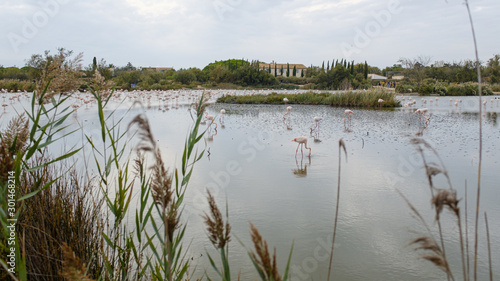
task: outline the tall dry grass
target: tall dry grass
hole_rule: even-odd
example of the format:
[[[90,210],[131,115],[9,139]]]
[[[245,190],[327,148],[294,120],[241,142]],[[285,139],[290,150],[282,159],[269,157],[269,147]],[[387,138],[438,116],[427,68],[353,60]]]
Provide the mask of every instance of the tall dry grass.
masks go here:
[[[31,193],[37,185],[36,181],[42,184],[54,181],[49,187],[41,191],[37,195],[25,200],[23,207],[18,220],[18,233],[22,234],[21,242],[28,272],[27,276],[29,280],[65,280],[59,273],[64,273],[65,252],[63,246],[72,251],[85,265],[84,273],[93,276],[102,270],[101,260],[99,256],[102,251],[103,245],[99,226],[102,225],[101,204],[95,193],[94,186],[84,180],[73,168],[69,168],[68,172],[61,173],[61,167],[53,166],[47,166],[32,174],[24,174],[20,186],[21,196]],[[35,160],[34,166],[48,161],[48,159],[39,158]]]

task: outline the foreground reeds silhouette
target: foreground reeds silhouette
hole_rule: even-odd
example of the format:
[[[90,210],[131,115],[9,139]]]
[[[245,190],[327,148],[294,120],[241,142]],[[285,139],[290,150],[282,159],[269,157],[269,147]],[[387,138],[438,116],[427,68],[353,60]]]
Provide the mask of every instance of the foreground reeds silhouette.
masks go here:
[[[461,255],[461,262],[462,280],[470,280],[470,253],[468,249],[469,241],[467,230],[467,209],[465,204],[465,235],[462,225],[462,217],[456,190],[452,186],[450,177],[437,151],[426,141],[420,138],[415,138],[411,141],[416,147],[417,151],[421,156],[430,191],[431,199],[431,204],[435,211],[435,215],[434,219],[438,228],[439,244],[435,238],[432,231],[424,218],[418,210],[402,192],[396,189],[408,205],[413,213],[424,227],[427,233],[412,240],[409,245],[416,245],[415,251],[423,251],[422,258],[429,261],[446,274],[448,280],[457,280],[451,269],[446,253],[445,242],[442,234],[447,230],[442,228],[442,212],[446,209],[450,210],[452,215],[456,221],[458,234],[458,245]],[[441,175],[444,176],[448,185],[446,189],[435,187],[435,178]],[[491,264],[491,260],[489,240],[489,230],[486,225],[487,244],[489,256],[489,264]],[[437,162],[430,162],[426,159],[431,156],[437,158]],[[489,274],[492,278],[492,268],[490,265],[489,270]],[[477,252],[474,250],[474,259],[477,260]],[[473,280],[478,280],[475,275]],[[468,200],[466,195],[465,201]],[[485,212],[485,220],[487,218]],[[474,275],[478,274],[474,271]]]

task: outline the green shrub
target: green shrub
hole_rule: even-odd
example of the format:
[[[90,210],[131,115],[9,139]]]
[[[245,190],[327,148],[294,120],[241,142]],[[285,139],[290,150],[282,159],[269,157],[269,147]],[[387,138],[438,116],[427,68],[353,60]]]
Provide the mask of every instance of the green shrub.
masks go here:
[[[448,91],[448,95],[455,96],[474,96],[478,95],[478,83],[468,82],[467,83],[459,84],[450,84],[447,89]],[[492,89],[486,85],[482,85],[482,94],[485,95],[492,95],[493,93]]]
[[[434,85],[432,84],[423,84],[419,87],[418,92],[421,95],[429,95],[433,93],[434,89]]]
[[[489,86],[492,91],[495,92],[500,92],[500,84],[490,84]]]
[[[439,82],[434,85],[434,89],[433,93],[442,96],[446,96],[448,94],[446,85],[448,84],[440,82],[442,83],[439,83]]]
[[[423,80],[422,83],[422,84],[429,85],[434,85],[436,83],[435,79],[431,78],[427,78]]]
[[[408,84],[398,84],[395,89],[396,92],[399,93],[409,93],[416,92],[417,87],[416,85]]]

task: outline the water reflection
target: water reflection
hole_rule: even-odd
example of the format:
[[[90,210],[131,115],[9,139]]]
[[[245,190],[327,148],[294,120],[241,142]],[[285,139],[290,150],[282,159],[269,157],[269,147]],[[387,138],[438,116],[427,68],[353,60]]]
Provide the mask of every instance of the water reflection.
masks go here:
[[[498,123],[497,122],[498,114],[495,112],[488,112],[486,116],[487,120],[487,121],[491,122],[491,124],[495,127],[497,127]]]
[[[207,142],[213,142],[213,137],[217,135],[217,125],[212,131],[211,126],[209,126],[209,130],[207,130],[206,137],[207,138],[205,138]]]
[[[283,119],[283,123],[285,126],[287,131],[288,130],[292,130],[291,123],[290,119]]]
[[[311,157],[306,157],[308,158],[308,162],[304,163],[304,156],[302,156],[300,160],[300,166],[297,157],[295,158],[296,162],[296,169],[292,169],[293,174],[297,177],[306,177],[307,175],[307,167],[311,165]]]
[[[313,135],[311,131],[311,135],[310,135],[313,139],[314,142],[317,143],[321,142],[321,140],[319,136],[319,132],[318,132]]]

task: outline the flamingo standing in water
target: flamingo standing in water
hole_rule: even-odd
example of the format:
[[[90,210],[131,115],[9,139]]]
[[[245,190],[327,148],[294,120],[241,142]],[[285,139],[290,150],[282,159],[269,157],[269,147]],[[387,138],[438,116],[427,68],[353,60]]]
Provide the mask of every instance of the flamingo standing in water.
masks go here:
[[[353,111],[348,109],[346,110],[345,111],[344,118],[344,122],[346,121],[346,117],[349,122],[350,124],[351,118],[350,114],[353,114]]]
[[[221,109],[220,113],[219,122],[222,123],[223,123],[224,119],[224,114],[226,113],[225,109]],[[222,122],[221,120],[222,118]]]
[[[418,113],[422,116],[419,116],[419,120],[421,120],[421,117],[424,117],[426,121],[425,122],[427,125],[430,119],[431,115],[427,116],[425,115],[428,111],[428,109],[426,108],[420,108],[416,110],[415,113]]]
[[[306,149],[309,149],[309,153],[308,157],[312,156],[311,155],[311,148],[309,147],[307,147],[307,137],[305,136],[301,136],[293,139],[291,140],[294,141],[298,143],[295,156],[296,156],[298,152],[299,146],[301,147],[301,153],[303,154],[302,146],[305,146]]]
[[[208,126],[211,130],[211,125],[214,124],[215,124],[215,130],[217,130],[217,124],[218,123],[214,122],[214,116],[212,115],[208,115],[208,113],[205,117],[209,122]]]
[[[379,100],[378,98],[378,102],[381,110],[382,104],[384,101],[384,100],[380,98]]]
[[[290,113],[292,109],[292,108],[293,107],[289,106],[288,105],[286,113],[283,115],[283,119],[287,118],[284,116],[288,115],[288,118],[290,118]]]
[[[324,119],[321,117],[316,117],[318,116],[314,117],[313,122],[314,120],[313,124],[311,124],[310,128],[311,132],[311,134],[314,129],[318,129],[319,132],[319,122]]]

